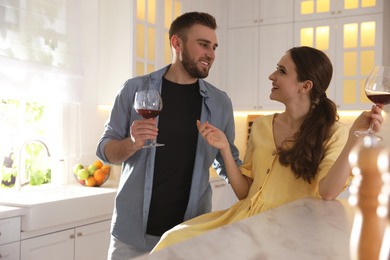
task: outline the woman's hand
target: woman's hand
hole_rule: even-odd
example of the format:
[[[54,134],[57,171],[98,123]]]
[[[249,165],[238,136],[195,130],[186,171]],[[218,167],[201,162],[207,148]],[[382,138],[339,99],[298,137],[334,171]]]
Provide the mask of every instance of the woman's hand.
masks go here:
[[[375,133],[376,133],[380,132],[381,126],[383,122],[383,118],[381,112],[383,107],[383,103],[378,105],[373,105],[371,111],[366,111],[362,112],[360,116],[355,120],[351,128],[351,132],[353,133],[356,131],[363,131],[367,130],[370,126],[371,123],[373,123],[373,129]]]
[[[220,149],[220,150],[229,148],[229,144],[227,139],[224,133],[217,128],[213,126],[206,121],[205,123],[201,124],[199,120],[197,120],[197,126],[200,133],[209,145],[214,147]]]

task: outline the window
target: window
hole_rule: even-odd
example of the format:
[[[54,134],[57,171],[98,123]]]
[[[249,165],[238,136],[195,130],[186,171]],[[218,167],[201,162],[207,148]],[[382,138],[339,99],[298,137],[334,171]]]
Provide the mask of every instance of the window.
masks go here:
[[[2,99],[0,105],[0,153],[1,187],[14,187],[17,175],[24,171],[25,175],[20,176],[23,183],[35,186],[51,182],[52,157],[48,157],[48,153],[45,148],[40,142],[34,141],[26,142],[30,140],[42,140],[54,157],[58,154],[58,149],[61,148],[60,135],[60,116],[61,105],[32,102],[20,100]],[[22,171],[18,168],[20,159],[22,159],[21,163]],[[19,158],[20,149],[22,149],[21,158]]]
[[[63,172],[58,170],[59,159],[64,158],[62,131],[63,120],[68,117],[62,113],[79,109],[81,98],[83,80],[80,30],[81,26],[79,0],[61,0],[57,1],[1,1],[0,6],[1,13],[0,20],[0,148],[0,179],[3,186],[11,187],[15,181],[18,170],[19,148],[23,146],[22,160],[31,185],[39,185],[45,183],[61,183],[62,176],[55,176]],[[45,148],[38,142],[30,142],[24,146],[24,141],[35,139],[42,141],[48,146],[51,156],[48,160]],[[67,137],[72,138],[71,133],[66,133]]]

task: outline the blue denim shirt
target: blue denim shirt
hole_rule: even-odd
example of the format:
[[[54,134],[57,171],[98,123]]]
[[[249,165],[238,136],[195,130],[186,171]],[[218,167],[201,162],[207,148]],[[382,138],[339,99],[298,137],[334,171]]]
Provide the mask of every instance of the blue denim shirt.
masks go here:
[[[122,163],[122,171],[116,198],[112,222],[112,234],[123,242],[138,248],[144,248],[147,239],[146,230],[152,191],[155,155],[157,148],[139,150],[132,156]],[[169,66],[147,75],[133,78],[126,81],[117,94],[110,116],[105,126],[105,130],[98,144],[96,155],[102,160],[108,162],[104,153],[105,145],[111,140],[116,139],[120,140],[130,136],[130,127],[133,121],[143,119],[133,108],[133,102],[136,91],[148,89],[155,89],[161,92],[162,78]],[[188,205],[184,217],[184,221],[211,211],[211,198],[212,192],[209,180],[209,169],[212,164],[220,176],[227,178],[223,160],[219,150],[208,145],[200,134],[198,137],[194,168]],[[235,130],[232,105],[230,99],[225,93],[199,78],[199,87],[202,98],[201,123],[207,121],[224,132],[230,144],[232,153],[238,167],[242,164],[238,150],[234,144]]]

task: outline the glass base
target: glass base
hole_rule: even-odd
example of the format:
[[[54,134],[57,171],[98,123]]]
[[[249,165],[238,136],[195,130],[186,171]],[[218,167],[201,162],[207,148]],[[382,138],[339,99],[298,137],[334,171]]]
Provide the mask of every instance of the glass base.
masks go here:
[[[155,140],[150,140],[149,144],[143,146],[143,148],[147,148],[156,147],[164,146],[164,144],[160,144],[155,142]]]
[[[372,132],[368,130],[366,131],[356,131],[354,132],[355,136],[365,138],[365,137],[369,137],[373,140],[377,142],[377,141],[381,141],[384,139],[381,136],[377,135]]]

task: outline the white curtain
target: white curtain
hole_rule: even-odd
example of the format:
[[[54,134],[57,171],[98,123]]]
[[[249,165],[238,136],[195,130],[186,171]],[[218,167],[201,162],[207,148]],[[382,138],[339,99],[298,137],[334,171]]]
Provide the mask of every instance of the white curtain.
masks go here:
[[[70,103],[79,103],[81,99],[81,91],[83,78],[80,33],[80,17],[78,0],[0,0],[0,98],[26,99],[37,101],[46,101]]]

